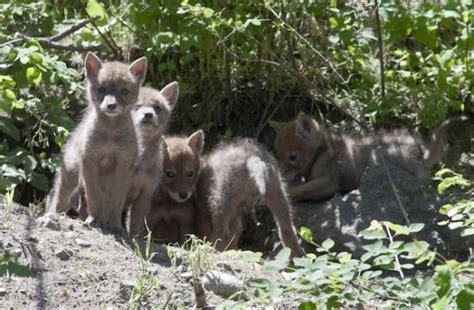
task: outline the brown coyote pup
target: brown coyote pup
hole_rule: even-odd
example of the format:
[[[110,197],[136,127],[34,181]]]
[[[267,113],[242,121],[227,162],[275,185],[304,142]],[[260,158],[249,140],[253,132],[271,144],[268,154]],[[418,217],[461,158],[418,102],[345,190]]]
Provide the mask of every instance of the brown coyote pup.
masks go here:
[[[132,182],[132,186],[127,196],[126,207],[131,207],[130,218],[130,227],[129,231],[131,236],[136,236],[145,230],[144,219],[150,210],[152,197],[162,177],[162,134],[167,129],[172,111],[177,101],[179,93],[178,82],[172,82],[159,91],[149,87],[141,87],[139,97],[132,114],[138,134],[139,146],[139,156],[138,161],[135,167]]]
[[[102,63],[93,53],[88,53],[85,59],[85,66],[87,85],[87,96],[89,105],[84,117],[70,137],[63,153],[63,165],[58,169],[52,190],[46,202],[48,212],[64,212],[76,207],[78,194],[73,193],[83,189],[89,216],[86,221],[90,224],[94,223],[102,227],[108,227],[113,231],[123,231],[121,221],[122,211],[127,193],[130,189],[133,166],[136,160],[138,149],[134,124],[130,112],[137,99],[141,85],[146,75],[147,62],[145,57],[135,61],[130,65],[118,62],[110,62]]]
[[[197,208],[196,223],[199,237],[207,236],[211,242],[216,242],[217,249],[222,250],[228,247],[237,248],[241,227],[241,216],[255,207],[255,204],[259,201],[269,207],[278,225],[280,238],[284,246],[290,248],[294,257],[302,254],[292,222],[291,206],[287,196],[285,186],[281,179],[280,173],[276,162],[272,155],[260,145],[250,139],[236,139],[230,142],[221,143],[209,154],[203,158],[202,165],[196,188],[196,204]]]
[[[442,149],[442,140],[447,128],[452,122],[467,119],[463,117],[453,118],[442,123],[435,131],[430,142],[425,142],[417,135],[411,133],[407,130],[401,129],[389,131],[383,130],[376,131],[373,135],[365,134],[354,136],[339,133],[331,132],[312,118],[300,112],[297,119],[287,124],[282,125],[275,122],[271,125],[277,130],[277,136],[275,140],[275,148],[279,158],[279,164],[285,178],[290,182],[298,183],[303,178],[302,183],[289,187],[288,191],[291,197],[296,200],[318,200],[330,197],[336,193],[342,193],[350,191],[358,187],[360,178],[368,165],[380,165],[382,153],[387,162],[399,166],[421,179],[426,179],[432,167],[441,157]],[[379,143],[381,148],[377,150]]]
[[[161,183],[154,196],[151,211],[147,219],[149,227],[153,234],[153,238],[160,243],[166,243],[175,242],[184,243],[187,234],[194,233],[194,208],[191,197],[193,194],[194,186],[198,178],[200,167],[200,157],[202,152],[204,140],[204,133],[200,130],[187,137],[182,137],[174,136],[165,138],[163,150],[163,174]]]

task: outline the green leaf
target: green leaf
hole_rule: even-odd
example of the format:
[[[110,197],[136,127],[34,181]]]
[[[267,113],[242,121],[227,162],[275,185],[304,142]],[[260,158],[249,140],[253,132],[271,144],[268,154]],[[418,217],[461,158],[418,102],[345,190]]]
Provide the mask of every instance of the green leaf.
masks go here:
[[[389,222],[385,222],[391,230],[395,232],[395,236],[400,235],[409,235],[410,233],[410,229],[407,227],[403,225],[400,225]]]
[[[42,72],[36,67],[29,67],[28,69],[27,67],[26,74],[27,80],[31,83],[37,86],[38,86],[41,81],[42,77]]]
[[[442,55],[439,61],[440,63],[440,67],[444,69],[445,67],[446,62],[450,60],[453,57],[454,53],[452,50],[446,50]]]
[[[460,310],[469,310],[474,309],[474,283],[473,285],[472,283],[467,285],[464,289],[460,291],[456,297],[456,304]]]
[[[321,247],[328,251],[333,247],[334,247],[335,243],[332,239],[328,238],[330,239],[326,239],[322,244]]]
[[[21,140],[20,139],[20,134],[21,136],[19,129],[15,126],[11,120],[11,119],[4,117],[0,116],[0,131],[10,136],[17,141]]]
[[[47,177],[43,174],[37,173],[38,172],[33,172],[31,178],[31,185],[32,185],[36,188],[45,192],[47,192],[49,189],[49,182]]]
[[[415,224],[411,224],[408,228],[411,233],[415,233],[421,231],[423,229],[424,225],[423,223],[413,223]]]
[[[299,232],[302,238],[309,243],[314,244],[312,233],[312,232],[309,228],[302,226],[301,227]]]
[[[380,222],[373,220],[370,225],[367,229],[363,230],[359,233],[359,236],[361,236],[365,239],[369,240],[378,239],[386,239],[387,237],[384,229]]]
[[[298,310],[314,310],[316,309],[316,305],[313,302],[307,301],[300,303],[299,307],[298,305]]]
[[[89,16],[93,17],[94,16],[98,16],[100,17],[99,21],[104,21],[105,19],[105,10],[103,5],[96,0],[88,0],[86,10]]]
[[[289,248],[283,248],[277,255],[274,260],[265,263],[262,267],[265,271],[268,271],[277,272],[283,269],[288,265],[289,259],[291,252]]]
[[[460,234],[461,237],[465,237],[469,236],[474,235],[474,228],[469,228],[462,230]]]
[[[256,263],[260,262],[262,257],[262,253],[260,252],[256,252],[246,251],[242,253],[241,258],[245,261],[249,263]]]

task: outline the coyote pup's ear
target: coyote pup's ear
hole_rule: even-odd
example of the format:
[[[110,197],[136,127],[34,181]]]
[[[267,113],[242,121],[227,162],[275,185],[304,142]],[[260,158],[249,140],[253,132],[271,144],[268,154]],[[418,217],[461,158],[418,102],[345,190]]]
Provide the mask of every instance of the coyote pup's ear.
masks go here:
[[[85,58],[84,66],[86,71],[86,78],[89,79],[93,78],[97,78],[98,73],[102,66],[100,59],[93,53],[92,52],[88,52]]]
[[[269,125],[277,132],[278,132],[287,124],[283,122],[278,122],[273,120],[269,120]]]
[[[147,69],[147,61],[146,57],[141,57],[133,62],[130,66],[129,71],[136,80],[141,84],[144,80],[146,75]]]
[[[318,131],[318,126],[316,122],[309,116],[302,112],[300,112],[297,117],[296,122],[296,135],[298,135],[303,138],[309,138],[317,129]]]
[[[161,91],[161,93],[165,98],[168,102],[169,107],[172,111],[173,110],[176,104],[179,95],[179,91],[178,82],[174,81],[165,86]]]
[[[204,133],[202,130],[198,130],[189,136],[188,140],[188,144],[192,149],[200,154],[202,153],[204,144]]]

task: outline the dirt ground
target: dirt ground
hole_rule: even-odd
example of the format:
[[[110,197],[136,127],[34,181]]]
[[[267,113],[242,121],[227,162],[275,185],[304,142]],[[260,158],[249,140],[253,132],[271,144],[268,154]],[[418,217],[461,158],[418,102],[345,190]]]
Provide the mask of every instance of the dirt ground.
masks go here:
[[[152,259],[146,260],[139,257],[132,242],[84,225],[81,221],[61,215],[49,216],[42,216],[33,209],[17,205],[8,205],[4,196],[0,196],[0,253],[8,251],[19,256],[18,264],[29,267],[33,272],[32,277],[20,277],[16,275],[3,276],[0,280],[0,309],[75,308],[110,308],[117,309],[141,306],[148,308],[189,308],[195,306],[195,298],[192,282],[192,274],[185,264],[180,264],[187,252],[180,248],[155,245],[152,250],[155,254]],[[224,272],[234,276],[242,282],[251,277],[261,276],[271,279],[279,274],[269,274],[261,270],[261,265],[247,262],[240,257],[247,252],[228,251],[223,253],[210,252],[207,254],[208,270]],[[206,290],[207,305],[211,307],[222,305],[226,298]],[[299,296],[295,295],[284,303],[288,305],[294,305],[308,296],[303,295]],[[174,265],[167,254],[169,250],[173,251]]]

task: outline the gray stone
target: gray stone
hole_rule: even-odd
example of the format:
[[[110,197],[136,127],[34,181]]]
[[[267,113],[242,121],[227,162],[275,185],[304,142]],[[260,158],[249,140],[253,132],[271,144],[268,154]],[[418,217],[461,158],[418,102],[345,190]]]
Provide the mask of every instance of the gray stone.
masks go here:
[[[5,296],[7,292],[7,291],[4,287],[0,287],[0,296]]]
[[[361,239],[358,235],[360,231],[369,227],[372,220],[383,220],[403,225],[407,225],[405,218],[390,184],[386,171],[383,167],[369,167],[362,176],[359,189],[353,191],[344,195],[337,194],[331,199],[325,202],[315,203],[296,203],[294,210],[294,221],[297,228],[304,226],[311,229],[315,241],[320,244],[328,238],[334,239],[336,246],[335,251],[350,251],[355,257],[359,257],[363,252]],[[441,251],[458,251],[467,248],[467,244],[459,237],[458,233],[436,224],[442,219],[438,211],[445,202],[431,189],[421,181],[402,169],[388,164],[388,169],[410,223],[425,223],[425,228],[416,234],[418,239],[426,241]],[[307,244],[307,250],[311,251],[311,246]]]
[[[180,277],[186,280],[190,280],[191,279],[193,275],[192,276],[192,272],[184,272],[183,274],[182,272],[180,276],[182,276]]]
[[[41,227],[45,227],[54,230],[59,231],[60,229],[60,225],[57,218],[55,214],[50,213],[46,213],[46,214],[39,218],[38,217],[38,221]]]
[[[91,243],[87,241],[80,238],[76,238],[76,244],[82,247],[90,247],[91,245]]]
[[[129,300],[133,289],[135,285],[134,281],[128,280],[124,280],[120,283],[120,287],[119,294],[122,298],[124,300]]]
[[[217,295],[227,298],[241,290],[243,286],[243,282],[236,277],[230,274],[222,272],[216,271],[209,271],[204,275],[202,279],[202,283],[205,289],[213,292]]]
[[[73,255],[73,252],[71,250],[64,248],[59,248],[61,249],[56,250],[55,255],[57,257],[61,260],[66,261],[70,259]]]
[[[229,263],[225,262],[219,262],[215,265],[218,267],[227,271],[232,272],[233,270],[232,266]]]

